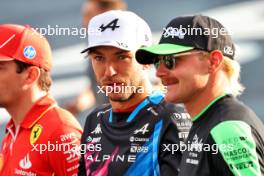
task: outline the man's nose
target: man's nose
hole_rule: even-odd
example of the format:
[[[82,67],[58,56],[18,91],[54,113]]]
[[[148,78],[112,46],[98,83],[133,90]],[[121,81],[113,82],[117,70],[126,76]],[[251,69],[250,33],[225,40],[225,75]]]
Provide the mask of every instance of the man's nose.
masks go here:
[[[110,77],[111,77],[117,74],[117,72],[114,66],[110,64],[107,66],[106,65],[105,76]]]
[[[162,61],[158,67],[157,69],[156,67],[156,76],[160,78],[162,78],[162,77],[167,75],[168,70],[165,66],[163,62]]]

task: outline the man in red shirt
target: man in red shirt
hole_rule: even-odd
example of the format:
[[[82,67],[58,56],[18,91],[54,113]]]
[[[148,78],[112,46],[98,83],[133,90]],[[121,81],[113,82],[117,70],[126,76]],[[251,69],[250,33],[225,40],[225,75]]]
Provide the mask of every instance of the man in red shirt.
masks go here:
[[[52,58],[50,47],[46,39],[30,27],[10,24],[0,25],[0,107],[4,107],[12,117],[6,128],[6,134],[2,142],[2,149],[0,153],[0,176],[27,175],[33,176],[38,175],[48,176],[51,175],[58,175],[62,176],[69,175],[77,175],[78,165],[80,155],[77,149],[80,143],[80,138],[82,130],[75,118],[68,112],[57,105],[55,101],[48,93],[51,83],[50,71]]]

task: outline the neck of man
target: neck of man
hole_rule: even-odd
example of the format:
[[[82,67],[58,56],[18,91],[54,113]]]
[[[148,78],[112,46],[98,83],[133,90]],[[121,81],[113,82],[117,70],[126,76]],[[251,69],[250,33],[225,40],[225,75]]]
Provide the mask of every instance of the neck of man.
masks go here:
[[[225,90],[226,90],[224,85],[228,85],[228,81],[225,77],[221,76],[218,76],[214,79],[210,80],[208,85],[206,86],[204,90],[193,95],[189,100],[184,103],[186,108],[192,119],[194,118],[205,109],[207,105],[211,103],[216,98],[225,94]]]
[[[145,82],[142,87],[144,87],[144,91],[139,93],[134,93],[136,94],[132,95],[134,97],[132,97],[126,101],[113,101],[109,100],[111,105],[114,112],[119,111],[123,111],[123,112],[134,107],[139,104],[148,96],[149,96],[152,91],[152,85],[151,87],[150,83]]]
[[[21,124],[21,123],[24,119],[26,115],[30,110],[35,103],[42,97],[47,95],[47,92],[41,91],[29,91],[22,95],[23,96],[18,97],[14,103],[6,108],[10,115],[16,127],[17,126]]]

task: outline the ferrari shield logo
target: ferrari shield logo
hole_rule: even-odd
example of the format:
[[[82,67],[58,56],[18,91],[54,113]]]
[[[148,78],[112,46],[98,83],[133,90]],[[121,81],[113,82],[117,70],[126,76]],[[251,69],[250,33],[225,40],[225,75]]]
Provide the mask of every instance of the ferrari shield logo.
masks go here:
[[[36,142],[40,135],[42,131],[42,126],[38,124],[36,124],[32,129],[30,136],[30,144],[34,144]]]

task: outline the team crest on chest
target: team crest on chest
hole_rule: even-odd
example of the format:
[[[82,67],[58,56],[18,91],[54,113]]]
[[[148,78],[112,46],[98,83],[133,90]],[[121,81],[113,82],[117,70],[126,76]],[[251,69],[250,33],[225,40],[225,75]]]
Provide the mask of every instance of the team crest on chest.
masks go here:
[[[42,126],[38,124],[36,124],[32,129],[30,136],[30,143],[31,145],[35,143],[39,137],[42,132]]]

